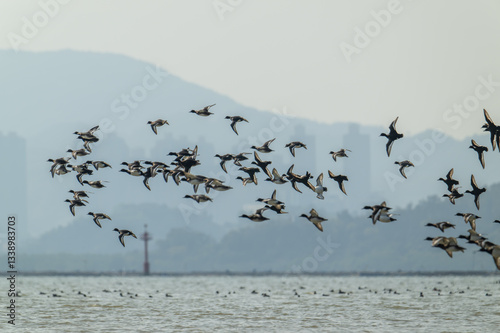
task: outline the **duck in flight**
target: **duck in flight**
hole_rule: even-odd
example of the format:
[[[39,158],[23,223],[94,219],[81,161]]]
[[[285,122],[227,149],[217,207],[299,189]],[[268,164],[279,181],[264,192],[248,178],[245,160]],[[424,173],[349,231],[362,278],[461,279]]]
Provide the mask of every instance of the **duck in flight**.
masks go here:
[[[166,124],[166,125],[170,125],[169,124],[167,120],[159,119],[158,120],[152,121],[148,121],[147,124],[149,124],[151,127],[154,133],[157,135],[157,127],[160,127]]]
[[[499,133],[500,129],[492,120],[490,116],[484,108],[483,111],[486,122],[482,127],[485,131],[490,132],[490,140],[492,147],[493,152],[498,145],[499,149],[500,152],[500,138]]]
[[[380,136],[385,136],[388,140],[387,144],[386,145],[386,151],[388,156],[390,156],[390,155],[394,141],[403,137],[403,133],[398,133],[396,129],[396,124],[399,117],[398,117],[390,124],[389,129],[389,134],[383,133],[380,134]]]
[[[98,189],[106,187],[106,186],[101,183],[104,181],[90,181],[84,180],[82,183]]]
[[[290,182],[291,183],[293,188],[300,193],[302,193],[298,188],[296,183],[298,182],[303,184],[310,189],[315,192],[315,187],[308,180],[314,177],[308,172],[307,171],[305,175],[300,175],[293,173],[294,164],[288,169],[286,176],[286,177]]]
[[[70,204],[69,209],[73,216],[75,216],[75,206],[78,207],[85,206],[85,203],[83,202],[88,202],[82,199],[76,199],[72,200],[66,199],[65,202],[69,202]]]
[[[441,222],[435,223],[427,223],[426,226],[433,227],[434,227],[442,231],[443,233],[446,229],[451,228],[455,228],[455,225],[449,222],[445,221]]]
[[[271,198],[259,198],[255,201],[262,202],[267,205],[275,206],[280,205],[284,205],[284,202],[280,201],[276,199],[276,195],[277,191],[275,189],[272,194]]]
[[[199,195],[185,195],[184,198],[190,198],[197,202],[198,203],[208,202],[207,201],[213,202],[213,199],[209,197],[206,195],[201,194]]]
[[[251,178],[253,183],[256,185],[258,185],[258,181],[256,176],[256,172],[257,173],[261,171],[257,168],[253,167],[240,167],[239,170],[243,171],[248,174],[249,178]]]
[[[226,168],[225,163],[234,159],[234,155],[230,154],[226,154],[222,155],[217,154],[213,157],[217,157],[221,160],[220,165],[222,169],[225,173],[227,173],[227,169]]]
[[[475,230],[476,230],[476,220],[480,218],[482,218],[481,217],[471,213],[457,213],[454,215],[463,217],[464,221],[466,224],[469,223],[472,229]]]
[[[275,184],[282,185],[280,184],[285,184],[287,181],[285,177],[287,176],[286,174],[280,175],[277,170],[276,168],[273,168],[272,172],[272,176],[264,180],[269,181],[270,181]]]
[[[472,139],[471,142],[471,146],[468,147],[470,148],[477,152],[479,160],[483,169],[485,168],[484,152],[488,152],[488,148],[484,146],[479,145],[476,141]]]
[[[111,219],[107,214],[101,213],[96,213],[90,212],[86,215],[90,215],[93,216],[93,220],[98,227],[102,228],[101,224],[99,220],[103,219],[107,219],[111,220]]]
[[[251,164],[257,165],[260,169],[261,168],[264,173],[270,178],[272,177],[272,176],[268,168],[266,167],[272,163],[271,161],[263,161],[258,154],[257,151],[254,151],[254,156],[255,162],[254,160]]]
[[[115,228],[114,227],[113,231],[117,231],[119,233],[118,237],[121,244],[125,247],[124,237],[127,236],[131,236],[137,239],[136,235],[132,232],[128,230]]]
[[[310,215],[302,214],[301,213],[300,217],[308,218],[307,219],[316,226],[316,228],[322,232],[323,232],[322,222],[327,221],[327,219],[319,216],[316,210],[314,208],[310,210]]]
[[[368,206],[364,206],[363,209],[372,210],[372,214],[367,218],[371,218],[373,224],[376,224],[376,222],[380,216],[380,215],[384,215],[384,216],[389,214],[388,212],[393,208],[387,206],[385,201],[380,204],[381,205]]]
[[[251,148],[257,150],[258,152],[265,153],[269,153],[273,151],[273,150],[269,148],[269,146],[275,139],[274,137],[273,139],[266,141],[263,145],[259,147],[253,146],[251,146]]]
[[[432,241],[432,245],[433,247],[437,247],[443,249],[449,256],[451,259],[453,256],[453,252],[464,252],[465,248],[462,247],[458,245],[456,238],[452,237],[439,237],[431,238],[429,237],[425,239],[427,240],[431,240]]]
[[[471,174],[471,181],[472,191],[468,190],[465,191],[465,193],[468,193],[474,196],[474,201],[477,209],[479,210],[480,208],[479,197],[482,193],[486,192],[486,189],[484,188],[480,188],[478,187],[473,174],[472,176]]]
[[[212,115],[213,113],[208,111],[210,108],[216,105],[217,104],[213,104],[211,105],[206,106],[202,109],[198,110],[191,110],[190,113],[194,113],[200,116],[206,117]]]
[[[454,172],[454,168],[452,168],[448,173],[446,176],[446,179],[442,178],[439,178],[438,181],[442,181],[447,185],[448,191],[452,192],[454,187],[454,185],[458,185],[459,183],[460,182],[452,178]]]
[[[263,212],[269,208],[264,207],[259,209],[253,214],[249,215],[244,214],[239,217],[243,218],[247,218],[254,222],[262,222],[270,219],[264,216],[263,217]]]
[[[83,149],[74,150],[68,149],[67,152],[71,153],[73,158],[74,158],[76,161],[77,157],[88,155],[90,153],[87,150]]]
[[[453,205],[455,204],[455,200],[464,196],[464,194],[463,193],[459,193],[457,189],[453,187],[450,193],[448,194],[444,194],[443,197],[448,197],[450,201]]]
[[[298,148],[303,148],[307,149],[306,145],[303,143],[298,141],[294,141],[285,145],[285,149],[286,148],[288,147],[293,157],[295,157],[295,149]]]
[[[348,149],[345,149],[343,148],[336,152],[332,151],[329,152],[329,154],[331,154],[334,161],[336,162],[338,157],[346,157],[347,159],[348,155],[347,156],[346,151],[352,152]]]
[[[397,162],[399,161],[393,162],[396,164],[400,166],[399,170],[402,176],[406,179],[408,179],[407,178],[405,174],[405,169],[408,167],[414,167],[414,164],[408,160],[403,160],[405,161]]]
[[[329,177],[337,182],[340,189],[345,195],[347,195],[344,185],[344,181],[348,181],[348,180],[347,176],[341,175],[334,175],[329,169],[328,172]]]
[[[231,125],[230,125],[234,132],[238,135],[237,129],[236,128],[236,124],[240,122],[244,121],[248,123],[248,120],[240,116],[226,116],[225,119],[230,119],[231,121]]]
[[[324,187],[323,184],[323,173],[322,173],[317,177],[316,182],[315,193],[317,193],[317,198],[322,200],[324,199],[323,192],[327,192],[327,187]]]
[[[244,153],[241,153],[234,155],[233,159],[233,163],[236,165],[241,167],[243,165],[239,162],[249,159],[244,155],[251,154],[251,153],[242,152]]]

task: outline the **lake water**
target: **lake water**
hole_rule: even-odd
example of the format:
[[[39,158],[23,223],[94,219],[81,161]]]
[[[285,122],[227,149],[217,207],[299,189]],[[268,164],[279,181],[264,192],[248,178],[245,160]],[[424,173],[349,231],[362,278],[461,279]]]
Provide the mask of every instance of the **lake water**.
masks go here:
[[[33,332],[169,332],[174,331],[201,332],[289,332],[293,331],[314,332],[500,332],[500,275],[492,276],[377,277],[293,276],[186,276],[164,277],[160,276],[140,277],[27,277],[19,276],[15,287],[22,292],[16,300],[17,312],[15,330],[7,322],[7,316],[3,314],[0,324],[0,331]],[[5,313],[9,301],[5,292],[0,292],[0,302]]]

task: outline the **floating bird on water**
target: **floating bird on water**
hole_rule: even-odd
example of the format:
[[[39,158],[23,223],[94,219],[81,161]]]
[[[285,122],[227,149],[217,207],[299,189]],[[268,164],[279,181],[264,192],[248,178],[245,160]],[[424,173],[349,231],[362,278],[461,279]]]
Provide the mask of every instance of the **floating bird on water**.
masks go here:
[[[316,182],[317,184],[315,188],[315,192],[317,193],[317,198],[322,200],[324,199],[323,192],[327,192],[327,187],[324,187],[323,184],[323,173],[322,173],[317,177]]]
[[[273,162],[269,161],[263,161],[259,156],[257,153],[257,151],[254,151],[254,156],[255,162],[254,160],[251,164],[257,165],[260,169],[261,168],[266,175],[271,178],[272,176],[267,166]]]
[[[485,131],[490,132],[490,141],[492,146],[493,152],[498,144],[499,152],[500,150],[500,138],[499,133],[500,129],[492,120],[488,113],[484,108],[483,111],[486,122],[482,127]]]
[[[347,151],[351,152],[351,150],[343,148],[336,152],[332,151],[329,152],[329,154],[331,154],[334,161],[336,162],[338,157],[346,157],[347,159],[348,155],[346,154],[346,150]]]
[[[158,120],[152,121],[148,121],[147,124],[151,125],[151,127],[154,133],[157,134],[157,127],[160,127],[166,124],[169,125],[168,121],[167,120],[159,119]]]
[[[239,217],[246,218],[247,218],[254,222],[262,222],[270,219],[264,216],[263,217],[263,212],[268,209],[264,207],[257,210],[254,214],[248,215],[244,214]]]
[[[329,169],[328,171],[329,177],[337,182],[341,191],[346,195],[348,195],[347,194],[345,190],[344,184],[343,182],[348,180],[347,176],[341,175],[334,175]]]
[[[471,142],[471,146],[468,147],[476,151],[478,155],[478,157],[483,169],[485,168],[484,153],[488,151],[488,148],[484,146],[482,146],[476,143],[476,141],[472,139]]]
[[[90,215],[93,216],[93,220],[95,223],[95,224],[101,228],[102,228],[101,224],[99,220],[103,219],[107,219],[111,220],[111,218],[107,215],[103,213],[96,213],[90,212],[86,215]]]
[[[400,166],[399,170],[401,174],[405,179],[407,178],[405,174],[405,168],[410,167],[414,167],[414,164],[408,160],[404,160],[404,161],[399,162],[397,161],[393,163],[400,165],[398,166]]]
[[[394,141],[403,137],[403,133],[398,133],[395,127],[397,121],[399,117],[398,117],[390,124],[389,129],[390,130],[389,134],[383,133],[380,134],[380,136],[385,136],[388,140],[386,147],[387,155],[390,156],[390,155]]]
[[[231,127],[236,134],[238,135],[237,128],[236,130],[236,125],[239,121],[240,122],[244,121],[248,123],[248,120],[240,116],[226,116],[225,119],[230,119],[231,121]]]
[[[433,223],[427,223],[426,226],[429,226],[434,227],[442,231],[443,233],[445,229],[451,228],[455,228],[455,225],[450,223],[451,222],[444,221],[443,222]]]
[[[184,198],[188,198],[192,199],[198,203],[201,203],[209,201],[213,201],[214,200],[206,195],[200,194],[202,195],[185,195]]]
[[[269,148],[269,146],[275,139],[274,137],[273,139],[266,141],[263,145],[259,147],[253,146],[251,146],[251,148],[257,150],[258,152],[265,153],[269,153],[273,151],[273,150]]]
[[[294,141],[285,145],[285,148],[288,147],[293,157],[295,157],[295,149],[298,148],[303,148],[307,149],[306,145],[303,143],[298,141]]]
[[[322,232],[323,232],[322,222],[327,221],[327,219],[319,216],[316,210],[314,208],[310,210],[310,214],[309,216],[305,214],[301,214],[300,217],[304,217],[308,219],[311,222]]]
[[[480,188],[478,187],[473,174],[472,176],[471,174],[471,181],[472,191],[468,190],[465,191],[465,193],[468,193],[473,195],[475,204],[478,210],[480,209],[479,197],[482,193],[486,192],[486,189],[484,188]]]
[[[194,113],[200,116],[206,117],[214,113],[209,112],[209,109],[217,104],[213,104],[211,105],[206,106],[202,109],[198,110],[191,110],[190,113]]]
[[[446,176],[446,179],[442,178],[439,178],[438,181],[442,181],[447,185],[448,191],[452,192],[453,190],[454,185],[458,185],[459,183],[458,181],[452,178],[454,171],[454,170],[452,167]]]
[[[81,200],[79,199],[72,200],[66,199],[65,202],[69,202],[70,204],[69,209],[73,216],[75,216],[75,209],[74,211],[75,206],[78,207],[85,206],[84,200],[82,198]]]
[[[124,237],[127,236],[131,236],[137,239],[136,235],[132,232],[128,230],[115,228],[114,227],[113,231],[117,231],[119,234],[118,238],[119,238],[120,243],[125,247]]]
[[[469,223],[472,229],[475,230],[476,230],[476,220],[480,218],[482,218],[481,217],[471,213],[457,213],[454,215],[463,217],[464,221],[466,224]]]

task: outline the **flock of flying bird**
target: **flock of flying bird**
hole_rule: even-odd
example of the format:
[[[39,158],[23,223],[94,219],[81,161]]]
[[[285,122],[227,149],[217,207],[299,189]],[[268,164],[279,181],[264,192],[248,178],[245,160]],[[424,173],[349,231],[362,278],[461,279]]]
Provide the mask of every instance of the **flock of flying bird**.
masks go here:
[[[233,189],[221,180],[191,173],[191,169],[201,164],[198,158],[198,145],[193,149],[185,148],[177,152],[171,152],[166,156],[174,156],[174,160],[168,164],[166,162],[137,160],[132,162],[121,162],[125,167],[119,171],[135,177],[142,177],[144,186],[150,191],[149,179],[161,173],[166,183],[171,177],[177,186],[183,181],[193,185],[194,194],[183,196],[199,203],[214,201],[208,196],[210,190],[227,191]],[[261,146],[252,146],[254,159],[249,166],[242,166],[249,158],[249,153],[214,155],[219,159],[222,170],[227,173],[226,163],[233,162],[246,176],[235,177],[245,186],[249,184],[259,185],[257,175],[261,171],[268,177],[264,180],[280,186],[289,182],[295,191],[302,193],[298,186],[300,184],[314,192],[318,199],[324,199],[323,193],[328,190],[323,184],[323,172],[316,179],[316,186],[311,183],[312,175],[308,172],[302,175],[294,173],[294,164],[291,165],[286,173],[280,174],[274,167],[271,172],[268,167],[273,162],[264,160],[259,154],[268,154],[274,151],[271,146],[275,138],[266,142]],[[112,166],[103,161],[87,161],[78,165],[69,164],[71,157],[75,160],[92,152],[90,145],[100,139],[93,134],[100,128],[96,126],[85,132],[74,132],[83,142],[84,148],[76,150],[67,150],[72,156],[47,160],[52,163],[50,171],[52,175],[63,175],[75,170],[77,180],[82,186],[87,185],[96,189],[105,188],[103,181],[82,180],[84,176],[92,175],[94,171]],[[471,225],[468,236],[458,236],[479,246],[481,251],[491,254],[499,271],[500,269],[500,246],[490,242],[475,231],[477,215],[470,213],[456,213],[463,217],[465,222]],[[278,214],[285,214],[285,203],[277,199],[277,192],[275,188],[270,198],[257,198],[258,202],[265,204],[250,215],[244,214],[240,216],[255,222],[262,222],[270,219],[263,214],[267,210],[271,210]],[[390,207],[384,202],[379,205],[362,207],[371,211],[370,218],[375,225],[377,221],[387,223],[396,221]],[[451,258],[453,252],[464,250],[454,237],[429,237],[433,246],[445,250]],[[455,200],[464,196],[456,186],[460,183],[453,178],[452,168],[445,177],[438,180],[445,182],[450,193],[444,195],[455,205]],[[495,125],[485,109],[484,114],[487,123],[483,125],[484,130],[490,132],[493,150],[498,146],[500,152],[500,126]],[[389,133],[379,134],[387,138],[386,149],[389,158],[395,140],[403,138],[403,134],[396,131],[398,117],[389,125]],[[89,192],[69,190],[73,195],[73,199],[67,199],[71,213],[75,216],[75,207],[85,206]],[[323,231],[322,222],[328,221],[313,208],[308,214],[299,215],[309,220],[318,230]],[[479,211],[479,196],[487,190],[478,186],[473,175],[470,176],[472,189],[464,192],[474,196],[474,201]],[[328,169],[328,176],[336,182],[341,192],[347,195],[344,182],[348,180],[347,176],[333,173]],[[477,152],[481,165],[485,169],[484,152],[488,151],[487,147],[481,146],[473,140],[470,148]],[[249,121],[240,116],[226,116],[233,131],[238,135],[236,124]],[[305,143],[294,141],[284,145],[295,158],[296,149],[307,148]],[[138,237],[130,230],[114,228],[122,245],[125,246],[124,236]],[[216,104],[211,104],[202,109],[188,111],[202,117],[207,117],[215,114],[209,111]],[[156,135],[160,126],[170,125],[167,120],[159,119],[147,122]],[[111,219],[107,214],[88,212],[97,226],[102,227],[100,220]],[[405,168],[414,166],[411,161],[395,161],[402,176],[406,179]],[[344,149],[329,152],[335,162],[338,158],[347,157],[350,150]],[[444,231],[448,228],[454,228],[454,225],[448,222],[426,224]],[[200,185],[205,187],[206,194],[197,194]]]

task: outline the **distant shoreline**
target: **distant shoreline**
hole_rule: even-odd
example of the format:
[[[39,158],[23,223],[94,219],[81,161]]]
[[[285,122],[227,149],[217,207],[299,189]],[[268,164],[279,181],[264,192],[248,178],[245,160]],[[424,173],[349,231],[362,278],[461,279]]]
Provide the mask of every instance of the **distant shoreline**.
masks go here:
[[[298,274],[282,272],[232,272],[227,271],[223,272],[153,272],[147,276],[164,277],[179,277],[202,276],[238,276],[259,277],[272,276],[285,277],[308,276],[354,277],[401,277],[424,276],[434,277],[435,276],[496,276],[500,277],[500,272],[496,271],[457,271],[413,272],[324,272],[302,273]],[[79,276],[83,277],[90,276],[94,277],[103,276],[128,276],[132,277],[145,276],[142,272],[133,271],[119,272],[82,272],[78,271],[66,272],[60,272],[52,271],[42,272],[26,271],[28,272],[17,271],[17,277],[28,276]],[[5,271],[0,274],[4,276],[8,275]]]

